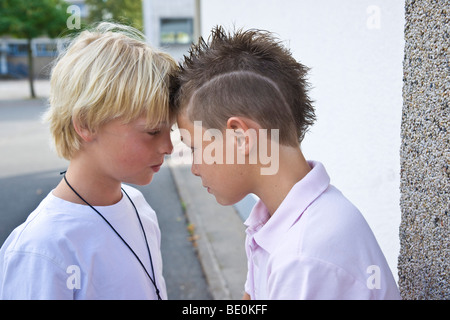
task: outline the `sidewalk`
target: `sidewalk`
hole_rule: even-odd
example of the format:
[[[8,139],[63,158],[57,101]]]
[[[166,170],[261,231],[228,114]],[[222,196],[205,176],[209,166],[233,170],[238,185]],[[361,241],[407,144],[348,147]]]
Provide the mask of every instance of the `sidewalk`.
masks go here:
[[[23,79],[21,80],[0,80],[0,95],[1,99],[7,100],[30,99],[30,90],[29,83],[27,79]],[[35,79],[34,84],[35,93],[37,98],[48,98],[50,89],[50,85],[49,80]]]

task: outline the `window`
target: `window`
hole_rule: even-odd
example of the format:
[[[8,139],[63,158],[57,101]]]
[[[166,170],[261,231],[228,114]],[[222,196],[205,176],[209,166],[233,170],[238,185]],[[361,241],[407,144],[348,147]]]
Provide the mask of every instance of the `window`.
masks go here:
[[[193,18],[164,18],[160,20],[160,45],[185,44],[191,44],[193,37]]]
[[[40,57],[41,56],[50,56],[48,57],[56,56],[58,52],[57,49],[57,45],[56,41],[50,41],[48,42],[44,41],[40,42],[36,41],[32,44],[32,49],[34,56]],[[15,57],[25,56],[28,54],[27,43],[8,43],[8,54],[11,56],[17,56]]]
[[[57,46],[56,42],[52,42],[48,43],[36,43],[36,47],[35,45],[36,51],[36,56],[56,56],[57,54]]]
[[[8,46],[9,54],[13,56],[26,56],[27,54],[27,44],[15,43],[11,44],[8,44]]]

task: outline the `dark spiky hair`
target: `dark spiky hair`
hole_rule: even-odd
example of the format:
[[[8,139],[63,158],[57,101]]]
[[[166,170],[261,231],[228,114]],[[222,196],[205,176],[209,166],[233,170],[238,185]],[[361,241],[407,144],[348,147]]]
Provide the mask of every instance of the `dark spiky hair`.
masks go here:
[[[182,109],[187,108],[190,120],[202,120],[205,126],[223,129],[226,125],[226,120],[232,116],[244,116],[257,121],[263,128],[280,130],[280,142],[289,145],[298,144],[303,138],[306,131],[315,121],[314,109],[307,93],[309,86],[306,80],[308,69],[293,58],[290,51],[270,32],[261,30],[238,30],[232,34],[225,31],[220,25],[213,29],[207,43],[202,37],[197,44],[192,45],[188,54],[180,65],[180,69],[174,81],[174,104]]]

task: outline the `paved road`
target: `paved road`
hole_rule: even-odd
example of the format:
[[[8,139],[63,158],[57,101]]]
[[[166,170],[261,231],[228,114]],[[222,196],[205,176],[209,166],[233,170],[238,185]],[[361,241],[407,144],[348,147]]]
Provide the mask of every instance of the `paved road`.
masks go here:
[[[59,172],[65,169],[67,163],[56,156],[50,149],[48,131],[40,122],[40,116],[44,110],[45,100],[0,100],[0,244],[2,244],[11,231],[26,219],[27,215],[35,208],[42,199],[58,182],[60,178]],[[186,225],[187,221],[177,192],[171,172],[167,166],[163,166],[150,185],[139,188],[157,213],[162,234],[162,248],[164,267],[164,274],[166,281],[169,299],[212,299],[195,249],[188,239],[189,235]]]

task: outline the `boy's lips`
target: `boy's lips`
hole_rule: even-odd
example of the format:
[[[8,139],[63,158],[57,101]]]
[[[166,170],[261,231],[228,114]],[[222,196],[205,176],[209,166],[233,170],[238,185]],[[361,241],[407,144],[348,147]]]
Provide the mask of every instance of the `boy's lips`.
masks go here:
[[[159,171],[163,163],[160,163],[160,164],[152,166],[151,167],[152,169],[155,173]]]

